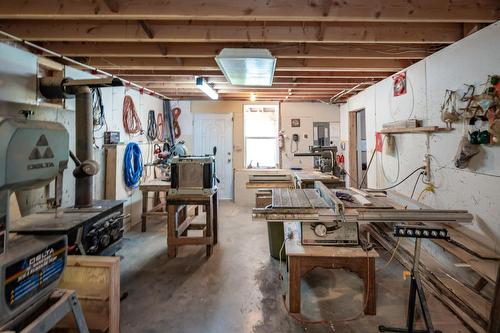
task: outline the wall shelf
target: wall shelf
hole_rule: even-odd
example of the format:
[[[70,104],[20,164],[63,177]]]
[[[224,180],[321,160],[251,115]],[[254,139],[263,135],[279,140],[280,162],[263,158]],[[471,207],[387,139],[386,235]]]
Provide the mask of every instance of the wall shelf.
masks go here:
[[[453,130],[453,128],[446,128],[435,126],[427,126],[425,127],[403,128],[389,128],[381,129],[379,132],[382,134],[395,134],[416,133],[425,133],[444,132],[448,132]]]

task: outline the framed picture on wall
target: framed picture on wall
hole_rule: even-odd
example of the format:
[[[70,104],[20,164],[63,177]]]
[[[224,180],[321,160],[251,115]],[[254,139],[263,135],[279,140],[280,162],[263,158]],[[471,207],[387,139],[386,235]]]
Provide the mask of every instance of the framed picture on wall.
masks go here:
[[[300,119],[298,118],[294,118],[296,119],[291,119],[291,127],[300,127]]]

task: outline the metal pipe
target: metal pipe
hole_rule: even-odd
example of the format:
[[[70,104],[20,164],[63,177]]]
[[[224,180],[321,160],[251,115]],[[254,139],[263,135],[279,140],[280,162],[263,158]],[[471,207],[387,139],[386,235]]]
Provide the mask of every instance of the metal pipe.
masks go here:
[[[75,118],[76,128],[75,134],[76,138],[76,155],[80,161],[84,161],[93,160],[93,151],[91,139],[93,132],[92,99],[90,87],[85,86],[78,86],[71,89],[71,92],[75,94],[76,98]],[[75,200],[75,208],[88,207],[92,206],[93,196],[93,177],[88,177],[76,178],[75,189],[76,187]]]
[[[11,39],[15,41],[26,45],[30,47],[43,52],[60,59],[84,68],[93,72],[104,75],[110,77],[114,77],[119,79],[124,82],[128,85],[134,87],[138,90],[148,92],[161,98],[166,100],[170,100],[171,98],[145,87],[137,84],[131,81],[120,78],[120,77],[102,70],[96,67],[91,66],[78,61],[71,58],[50,50],[8,33],[4,31],[0,30],[0,34]]]
[[[368,81],[365,82],[362,82],[357,84],[351,88],[347,90],[343,90],[332,97],[330,99],[330,104],[332,104],[334,103],[343,96],[351,92],[361,86],[366,84],[370,84],[374,82]]]

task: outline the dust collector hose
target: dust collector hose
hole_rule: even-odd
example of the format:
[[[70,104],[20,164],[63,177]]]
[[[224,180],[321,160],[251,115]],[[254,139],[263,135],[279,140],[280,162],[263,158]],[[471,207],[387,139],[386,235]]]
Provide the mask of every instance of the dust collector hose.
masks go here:
[[[134,142],[131,142],[127,144],[124,155],[124,180],[127,187],[132,188],[137,188],[142,174],[143,168],[142,155],[141,150],[138,144]]]

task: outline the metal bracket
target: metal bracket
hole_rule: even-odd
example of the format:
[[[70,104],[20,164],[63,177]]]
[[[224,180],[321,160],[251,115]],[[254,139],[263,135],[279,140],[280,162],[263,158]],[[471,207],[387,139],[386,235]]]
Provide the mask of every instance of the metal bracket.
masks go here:
[[[17,333],[46,333],[55,327],[60,320],[70,313],[73,313],[78,332],[83,333],[89,333],[89,332],[80,304],[75,291],[72,290],[56,289],[49,298],[54,301],[55,301],[49,308],[44,311],[28,325]],[[5,326],[0,328],[0,333],[12,332],[12,323],[7,323]]]

